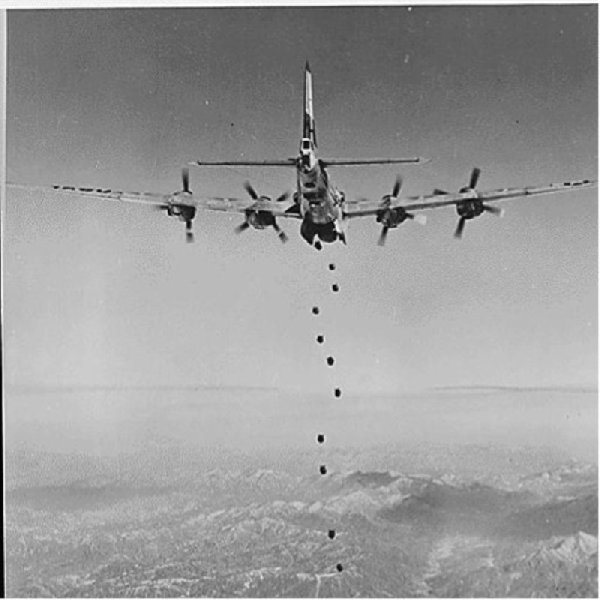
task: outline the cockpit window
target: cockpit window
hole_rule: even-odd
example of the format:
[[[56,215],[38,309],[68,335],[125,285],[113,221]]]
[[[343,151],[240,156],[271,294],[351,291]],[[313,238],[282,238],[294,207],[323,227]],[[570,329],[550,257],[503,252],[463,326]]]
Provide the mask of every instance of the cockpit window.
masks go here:
[[[310,148],[310,141],[308,140],[303,140],[302,143],[302,149],[307,150],[311,149]]]

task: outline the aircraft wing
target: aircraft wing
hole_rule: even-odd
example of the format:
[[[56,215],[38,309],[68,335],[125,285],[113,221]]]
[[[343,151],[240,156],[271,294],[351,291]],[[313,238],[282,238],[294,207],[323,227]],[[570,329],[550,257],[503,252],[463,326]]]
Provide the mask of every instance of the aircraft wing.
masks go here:
[[[451,206],[455,205],[465,200],[474,199],[472,191],[443,194],[433,194],[425,196],[401,197],[391,201],[389,205],[383,206],[381,202],[365,200],[347,203],[344,207],[344,216],[349,218],[375,215],[383,208],[402,208],[409,212]],[[583,188],[589,188],[597,185],[597,181],[584,179],[586,180],[569,181],[562,183],[555,183],[544,186],[533,186],[518,188],[508,188],[477,192],[476,199],[487,203],[502,200],[508,200],[521,197],[573,191]]]
[[[247,210],[271,212],[275,217],[296,218],[301,218],[300,213],[296,211],[289,210],[294,208],[294,203],[290,201],[277,202],[273,200],[253,200],[250,198],[227,198],[215,197],[213,198],[203,198],[195,199],[195,204],[198,208],[224,212],[245,213]]]
[[[114,190],[107,188],[80,187],[65,185],[37,186],[11,183],[7,183],[6,187],[10,189],[19,189],[27,192],[52,193],[57,193],[62,195],[83,197],[120,202],[127,202],[158,206],[166,206],[169,200],[172,195],[150,192],[129,192]]]
[[[300,218],[298,212],[285,212],[293,206],[293,202],[288,200],[280,202],[250,198],[220,197],[200,197],[193,194],[177,196],[178,195],[150,192],[127,192],[104,188],[80,187],[62,185],[40,186],[7,183],[6,187],[10,189],[19,189],[27,192],[50,193],[118,202],[134,203],[165,208],[170,205],[189,205],[197,208],[217,211],[243,213],[249,209],[267,211],[278,217]]]
[[[386,158],[364,159],[320,159],[321,164],[325,167],[336,166],[360,166],[377,165],[400,164],[423,164],[429,162],[430,159],[419,157],[412,157],[408,158]]]

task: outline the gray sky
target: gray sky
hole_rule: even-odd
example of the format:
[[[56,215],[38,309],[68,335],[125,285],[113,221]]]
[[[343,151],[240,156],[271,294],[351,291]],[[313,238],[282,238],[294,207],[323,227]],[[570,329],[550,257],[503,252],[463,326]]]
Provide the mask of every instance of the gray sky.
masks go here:
[[[349,224],[349,247],[327,247],[319,255],[299,238],[297,222],[282,223],[291,240],[283,247],[272,231],[232,234],[241,217],[202,213],[196,220],[196,245],[185,245],[182,224],[143,207],[20,192],[9,193],[5,226],[4,322],[6,383],[34,385],[235,385],[317,390],[338,383],[347,391],[382,393],[441,385],[592,385],[597,377],[597,191],[584,191],[505,203],[503,220],[487,215],[468,223],[461,243],[452,238],[457,217],[451,208],[433,212],[425,229],[410,222],[390,234],[384,250],[376,245],[380,227],[371,218]],[[434,186],[452,190],[467,184],[472,166],[482,168],[481,189],[597,177],[597,6],[440,7],[231,9],[179,9],[10,11],[8,18],[7,180],[35,184],[61,183],[169,192],[179,187],[179,166],[191,159],[281,158],[295,155],[300,134],[304,60],[310,60],[314,77],[314,106],[322,157],[428,156],[431,164],[403,169],[406,193],[429,193]],[[276,195],[295,184],[293,170],[192,170],[192,189],[201,194],[240,195],[247,176],[261,193]],[[389,168],[332,170],[333,179],[352,197],[378,198],[390,191],[396,172]],[[327,350],[339,360],[333,372],[322,365]],[[328,339],[323,349],[312,340],[322,330]],[[325,268],[330,259],[339,265],[334,277]],[[342,289],[336,297],[327,290],[334,280]],[[317,319],[309,313],[313,303],[324,309]]]

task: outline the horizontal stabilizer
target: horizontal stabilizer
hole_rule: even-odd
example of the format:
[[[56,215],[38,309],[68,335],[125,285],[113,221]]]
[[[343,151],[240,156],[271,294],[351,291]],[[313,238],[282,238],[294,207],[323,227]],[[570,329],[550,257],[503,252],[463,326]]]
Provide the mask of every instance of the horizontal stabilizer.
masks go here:
[[[296,158],[287,158],[289,159],[279,160],[253,161],[192,161],[187,164],[194,166],[205,166],[224,167],[231,166],[254,167],[296,167]]]
[[[420,157],[412,157],[408,158],[387,158],[365,159],[322,159],[321,162],[325,167],[334,166],[363,166],[376,165],[399,164],[423,164],[429,162],[431,159]]]

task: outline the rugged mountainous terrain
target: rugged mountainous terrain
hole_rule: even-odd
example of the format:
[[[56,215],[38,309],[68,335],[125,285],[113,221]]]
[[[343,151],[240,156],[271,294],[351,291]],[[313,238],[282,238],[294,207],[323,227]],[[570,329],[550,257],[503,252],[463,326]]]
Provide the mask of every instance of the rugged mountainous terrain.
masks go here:
[[[325,477],[307,475],[315,456],[297,451],[266,460],[265,454],[160,448],[137,455],[94,458],[84,456],[14,452],[7,457],[7,541],[8,589],[10,596],[138,596],[373,596],[597,596],[597,466],[572,461],[564,463],[532,449],[512,450],[480,446],[449,448],[431,446],[415,449],[382,447],[359,451],[332,450],[329,461],[341,467]]]

